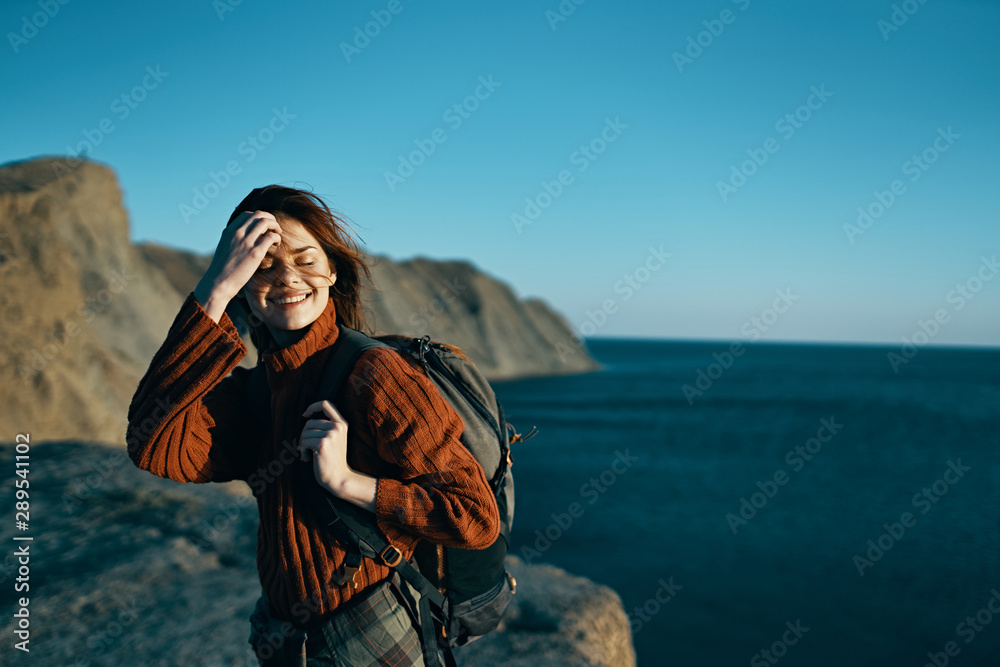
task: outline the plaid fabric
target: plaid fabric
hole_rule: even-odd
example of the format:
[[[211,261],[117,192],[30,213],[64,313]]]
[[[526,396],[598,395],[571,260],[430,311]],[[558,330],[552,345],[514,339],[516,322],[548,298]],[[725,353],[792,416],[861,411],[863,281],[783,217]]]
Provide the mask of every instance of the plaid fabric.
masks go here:
[[[356,603],[334,616],[320,628],[326,644],[315,656],[308,652],[311,644],[307,642],[308,665],[346,665],[362,667],[384,665],[399,667],[410,666],[424,666],[422,647],[419,634],[411,621],[409,614],[392,590],[391,584],[387,581],[380,584]]]
[[[420,636],[412,621],[409,613],[396,596],[389,580],[375,586],[366,594],[350,600],[342,611],[336,613],[322,625],[306,634],[304,645],[299,637],[292,637],[278,653],[276,664],[305,665],[309,667],[332,665],[355,667],[383,666],[406,667],[424,665]],[[262,636],[266,638],[268,634],[266,630],[251,633],[250,644],[258,644]],[[266,641],[257,649],[258,661],[263,665],[269,664],[262,659],[261,648],[267,654]],[[266,610],[266,599],[262,596],[262,600]],[[259,600],[257,614],[261,608]]]

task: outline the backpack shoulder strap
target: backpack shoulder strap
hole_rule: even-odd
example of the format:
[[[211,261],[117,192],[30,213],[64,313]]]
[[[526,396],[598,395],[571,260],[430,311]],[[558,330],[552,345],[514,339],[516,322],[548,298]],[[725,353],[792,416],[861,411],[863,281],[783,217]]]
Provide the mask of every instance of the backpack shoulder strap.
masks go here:
[[[359,563],[358,554],[378,559],[395,571],[420,593],[419,625],[421,630],[425,661],[429,664],[437,664],[437,646],[432,618],[431,603],[441,610],[447,607],[447,600],[432,584],[415,569],[389,541],[379,528],[373,514],[327,493],[316,483],[311,465],[299,465],[303,488],[329,530],[335,535],[345,539],[354,548],[347,554],[355,569]],[[331,357],[327,362],[320,385],[320,398],[332,398],[345,380],[362,352],[377,347],[391,347],[356,330],[341,326]],[[450,659],[446,652],[446,662]]]
[[[387,345],[359,331],[339,324],[339,333],[332,353],[326,364],[318,395],[323,398],[332,399],[339,387],[344,382],[360,355],[366,350],[379,347],[388,347]]]
[[[338,337],[334,344],[334,349],[325,367],[318,396],[332,400],[334,393],[345,380],[359,357],[366,349],[389,346],[356,330],[339,325]],[[261,420],[270,418],[270,391],[266,369],[263,365],[259,364],[248,372],[246,392],[248,402],[251,407],[250,414]]]

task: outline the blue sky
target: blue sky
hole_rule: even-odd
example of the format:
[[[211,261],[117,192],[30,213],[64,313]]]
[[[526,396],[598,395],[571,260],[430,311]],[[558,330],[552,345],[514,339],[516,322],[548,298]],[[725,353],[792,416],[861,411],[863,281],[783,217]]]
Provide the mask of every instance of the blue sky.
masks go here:
[[[674,3],[553,0],[463,4],[410,0],[362,3],[189,1],[158,4],[40,1],[0,5],[5,99],[0,162],[82,151],[117,170],[134,238],[211,253],[233,208],[251,188],[271,183],[310,188],[349,218],[369,251],[394,257],[464,258],[511,285],[518,295],[543,297],[585,335],[748,340],[902,342],[938,315],[932,344],[1000,344],[1000,239],[998,181],[1000,82],[1000,3],[978,0],[812,3],[747,0]]]

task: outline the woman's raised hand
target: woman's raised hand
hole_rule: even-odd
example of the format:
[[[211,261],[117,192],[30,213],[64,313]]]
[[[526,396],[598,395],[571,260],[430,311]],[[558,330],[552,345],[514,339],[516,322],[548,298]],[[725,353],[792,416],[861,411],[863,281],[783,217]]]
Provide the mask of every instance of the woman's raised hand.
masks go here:
[[[272,214],[264,211],[244,212],[239,214],[224,230],[209,267],[194,291],[195,298],[214,321],[218,322],[227,305],[251,279],[270,247],[279,245],[281,228]]]

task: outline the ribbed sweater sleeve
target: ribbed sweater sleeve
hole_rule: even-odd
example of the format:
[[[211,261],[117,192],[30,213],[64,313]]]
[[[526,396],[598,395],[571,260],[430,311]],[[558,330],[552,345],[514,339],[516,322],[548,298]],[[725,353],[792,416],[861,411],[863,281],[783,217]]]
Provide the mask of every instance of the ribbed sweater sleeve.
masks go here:
[[[237,366],[247,350],[229,316],[225,313],[218,323],[214,322],[195,299],[193,292],[188,295],[135,392],[128,410],[127,451],[135,465],[158,476],[181,482],[220,482],[247,478],[256,458],[246,411],[245,386],[248,370]]]
[[[376,518],[381,530],[395,529],[429,541],[451,547],[478,549],[491,545],[499,535],[500,521],[496,501],[481,466],[459,440],[464,427],[462,420],[415,363],[408,362],[392,350],[375,349],[362,356],[367,365],[362,371],[366,380],[359,391],[360,405],[367,404],[368,420],[379,456],[394,468],[394,475],[378,477],[376,489]]]

